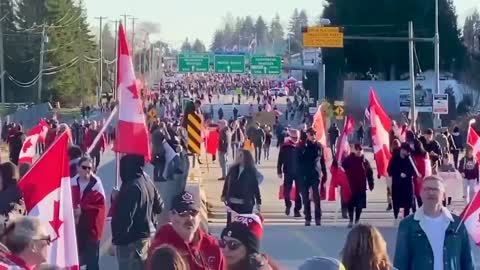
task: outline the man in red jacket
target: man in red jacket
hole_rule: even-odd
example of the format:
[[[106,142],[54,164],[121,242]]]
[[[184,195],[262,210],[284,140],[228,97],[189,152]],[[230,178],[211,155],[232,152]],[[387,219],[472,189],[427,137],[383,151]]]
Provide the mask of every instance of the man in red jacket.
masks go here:
[[[86,265],[86,270],[99,270],[99,249],[106,217],[106,212],[105,195],[102,183],[99,177],[92,173],[93,167],[93,160],[89,157],[82,157],[78,162],[77,175],[71,179],[72,196],[75,216],[78,248],[81,265]]]
[[[156,248],[165,244],[170,245],[177,249],[184,259],[189,265],[189,270],[221,270],[225,269],[224,260],[220,247],[216,239],[199,228],[200,222],[200,217],[199,212],[200,208],[199,203],[194,197],[192,193],[184,191],[173,199],[171,213],[171,223],[162,226],[157,232],[149,251],[149,255],[153,253]],[[147,261],[148,269],[150,264]]]

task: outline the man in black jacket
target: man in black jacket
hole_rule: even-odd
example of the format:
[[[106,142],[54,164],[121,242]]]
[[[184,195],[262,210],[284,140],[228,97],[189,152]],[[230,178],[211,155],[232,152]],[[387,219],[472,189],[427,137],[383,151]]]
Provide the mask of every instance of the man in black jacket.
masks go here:
[[[115,199],[115,209],[113,212],[111,224],[112,230],[112,243],[116,246],[116,250],[119,270],[139,270],[144,269],[151,237],[155,234],[156,215],[161,213],[163,207],[163,203],[153,183],[143,171],[144,164],[144,157],[138,155],[128,154],[120,159],[120,176],[122,180],[122,184],[119,192]]]
[[[295,198],[294,217],[301,217],[300,212],[302,205],[302,203],[299,191],[301,190],[301,183],[299,175],[299,170],[298,166],[299,160],[299,150],[297,146],[299,141],[300,131],[292,129],[289,132],[289,137],[287,141],[282,145],[280,149],[279,154],[277,165],[277,172],[280,179],[284,176],[284,197],[286,209],[285,212],[286,216],[290,215],[291,205],[290,193],[294,182],[296,189]]]
[[[319,186],[320,184],[320,175],[321,177],[321,189],[325,191],[325,186],[327,173],[324,156],[324,148],[320,143],[316,141],[315,135],[316,133],[313,128],[309,128],[306,132],[307,138],[306,142],[302,142],[300,148],[300,168],[303,187],[302,194],[304,204],[305,226],[309,226],[312,218],[311,211],[311,205],[309,197],[309,191],[312,190],[313,199],[315,207],[315,222],[317,226],[321,226],[321,217],[322,213],[321,211]]]

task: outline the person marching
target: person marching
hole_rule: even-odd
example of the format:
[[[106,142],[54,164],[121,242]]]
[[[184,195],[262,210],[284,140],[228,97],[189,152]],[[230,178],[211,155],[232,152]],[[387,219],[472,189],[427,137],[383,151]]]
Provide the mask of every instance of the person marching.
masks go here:
[[[413,185],[413,178],[415,177],[416,173],[415,169],[410,158],[410,153],[411,149],[409,143],[402,143],[400,150],[396,155],[394,155],[390,161],[387,169],[388,173],[392,178],[392,198],[394,217],[397,221],[400,208],[404,208],[404,217],[407,217],[410,213],[412,206],[414,196]]]
[[[353,228],[354,214],[355,212],[355,225],[359,222],[362,211],[366,206],[367,198],[366,194],[367,186],[367,181],[369,190],[372,191],[374,187],[373,171],[368,161],[363,154],[363,147],[359,144],[355,144],[354,147],[353,152],[343,161],[342,166],[344,169],[348,179],[349,184],[351,188],[352,194],[348,207],[349,222],[348,227]]]
[[[312,218],[311,213],[311,203],[309,197],[309,191],[311,188],[315,209],[315,224],[319,227],[321,224],[321,219],[322,211],[321,211],[319,187],[320,183],[320,175],[321,177],[321,184],[323,190],[327,179],[327,174],[324,156],[324,149],[322,145],[316,141],[315,136],[316,132],[313,128],[309,128],[306,133],[307,135],[307,140],[301,143],[300,150],[300,160],[304,161],[300,165],[302,174],[301,177],[303,185],[302,194],[304,204],[305,226],[309,226]]]

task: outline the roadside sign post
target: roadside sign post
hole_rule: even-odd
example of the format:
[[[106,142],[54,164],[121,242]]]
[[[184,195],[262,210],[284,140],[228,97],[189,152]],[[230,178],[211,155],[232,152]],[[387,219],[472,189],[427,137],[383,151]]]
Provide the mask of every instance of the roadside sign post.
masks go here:
[[[214,69],[215,73],[245,73],[245,56],[243,55],[215,55],[214,58]]]
[[[277,75],[281,74],[281,57],[256,56],[252,56],[250,64],[250,67],[252,75]]]
[[[433,97],[433,113],[436,114],[447,114],[449,113],[448,94],[434,94]]]
[[[208,72],[209,70],[209,55],[207,54],[195,54],[197,53],[190,54],[186,53],[188,54],[179,54],[178,57],[178,69],[179,73],[185,73],[204,72]]]

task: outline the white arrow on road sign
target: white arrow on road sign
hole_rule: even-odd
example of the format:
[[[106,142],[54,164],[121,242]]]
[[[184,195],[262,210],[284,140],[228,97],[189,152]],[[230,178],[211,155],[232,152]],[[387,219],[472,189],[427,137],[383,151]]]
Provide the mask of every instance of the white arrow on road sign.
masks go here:
[[[227,71],[230,72],[230,66],[227,66]]]
[[[264,67],[264,72],[266,75],[267,71],[267,67]]]
[[[192,65],[192,66],[191,70],[194,71],[195,71],[195,66]]]

